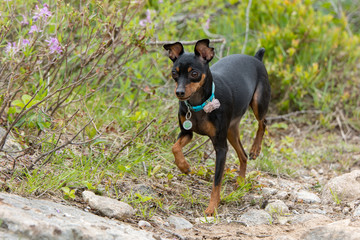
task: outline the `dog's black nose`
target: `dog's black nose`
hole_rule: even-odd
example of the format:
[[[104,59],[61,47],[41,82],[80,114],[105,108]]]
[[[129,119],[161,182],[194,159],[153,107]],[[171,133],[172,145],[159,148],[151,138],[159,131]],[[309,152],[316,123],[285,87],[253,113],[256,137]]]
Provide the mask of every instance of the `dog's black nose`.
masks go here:
[[[185,95],[185,91],[181,89],[177,89],[176,92],[177,97],[184,97]]]

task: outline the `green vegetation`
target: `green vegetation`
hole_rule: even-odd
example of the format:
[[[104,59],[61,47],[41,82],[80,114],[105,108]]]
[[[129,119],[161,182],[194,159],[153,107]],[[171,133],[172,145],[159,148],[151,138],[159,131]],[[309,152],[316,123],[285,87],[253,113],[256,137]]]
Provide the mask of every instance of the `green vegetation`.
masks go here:
[[[360,79],[359,62],[360,52],[359,13],[348,15],[357,2],[344,1],[342,10],[333,8],[329,1],[291,1],[269,0],[253,1],[250,10],[248,40],[245,46],[247,1],[84,1],[31,1],[9,0],[0,3],[0,126],[20,145],[22,150],[9,150],[4,145],[6,137],[0,137],[1,190],[20,194],[37,196],[56,195],[72,201],[79,198],[81,191],[87,189],[128,202],[138,209],[138,217],[149,218],[157,211],[168,212],[195,208],[200,211],[206,207],[214,169],[214,156],[210,142],[200,146],[207,138],[196,136],[185,150],[192,167],[192,176],[182,176],[173,163],[171,147],[178,134],[177,119],[177,101],[173,95],[173,82],[170,78],[171,64],[161,46],[156,41],[189,41],[205,38],[225,39],[226,43],[213,43],[218,57],[241,52],[252,55],[261,46],[266,48],[264,61],[269,73],[272,89],[271,116],[301,110],[319,110],[315,115],[290,116],[284,121],[274,120],[270,122],[262,154],[257,160],[249,162],[249,171],[255,170],[277,175],[297,176],[297,170],[302,167],[311,168],[325,162],[339,162],[344,170],[354,163],[347,158],[339,159],[339,155],[359,152],[359,146],[353,143],[337,140],[335,131],[347,132],[360,130]],[[245,193],[257,189],[256,176],[248,177],[248,182],[232,187],[238,163],[236,155],[229,151],[222,200],[228,203],[238,202]],[[257,126],[251,112],[242,119],[241,137],[246,150],[250,148]],[[157,196],[146,196],[131,192],[131,183],[144,182],[164,193]],[[294,136],[289,133],[298,129],[293,123],[303,126],[303,134]],[[191,187],[196,182],[201,186],[195,189]],[[187,51],[193,51],[193,46],[186,46]]]

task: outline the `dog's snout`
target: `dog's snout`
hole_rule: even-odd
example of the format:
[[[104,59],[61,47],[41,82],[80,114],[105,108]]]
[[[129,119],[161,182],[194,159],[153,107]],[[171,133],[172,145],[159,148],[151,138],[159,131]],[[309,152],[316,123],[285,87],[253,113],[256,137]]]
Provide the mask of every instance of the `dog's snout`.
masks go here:
[[[185,96],[185,89],[180,87],[179,86],[176,90],[176,96],[181,98]]]

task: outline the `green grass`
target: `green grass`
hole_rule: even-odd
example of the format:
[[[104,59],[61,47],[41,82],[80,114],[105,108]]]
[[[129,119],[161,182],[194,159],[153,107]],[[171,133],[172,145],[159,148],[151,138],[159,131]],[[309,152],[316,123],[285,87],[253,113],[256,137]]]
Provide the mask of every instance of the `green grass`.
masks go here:
[[[243,45],[246,0],[237,4],[227,4],[223,1],[214,1],[209,4],[203,1],[176,2],[162,5],[156,1],[146,1],[122,30],[123,40],[135,49],[129,55],[129,59],[123,56],[119,58],[123,63],[106,66],[108,60],[102,59],[96,64],[97,72],[110,76],[103,88],[99,89],[98,75],[76,88],[65,102],[75,99],[80,101],[65,106],[53,114],[50,106],[53,102],[46,102],[22,118],[12,131],[24,148],[31,146],[34,152],[15,159],[6,159],[5,166],[15,161],[16,165],[14,172],[4,173],[8,178],[4,184],[13,193],[42,197],[53,196],[78,202],[82,190],[89,189],[97,193],[126,201],[136,208],[138,217],[147,219],[158,213],[168,213],[190,209],[201,211],[206,208],[214,174],[215,156],[210,142],[199,147],[207,138],[196,135],[184,152],[200,147],[186,156],[192,168],[192,176],[183,176],[175,166],[171,148],[179,132],[177,116],[178,103],[173,94],[174,83],[170,78],[171,62],[165,55],[161,46],[144,45],[151,40],[193,40],[208,37],[201,27],[210,18],[210,32],[223,35],[228,40],[223,54],[239,53]],[[344,20],[327,15],[323,8],[315,12],[312,1],[267,1],[253,2],[250,20],[251,33],[246,53],[252,54],[261,46],[266,48],[265,62],[272,87],[271,115],[299,109],[320,109],[324,114],[291,117],[286,121],[274,121],[269,124],[264,138],[261,155],[256,160],[248,162],[248,182],[234,186],[239,160],[230,146],[223,183],[222,200],[227,203],[239,203],[244,195],[257,188],[256,178],[250,174],[259,171],[263,174],[296,177],[299,169],[311,169],[329,163],[340,163],[340,172],[350,169],[356,162],[350,155],[360,152],[358,144],[344,141],[339,134],[335,117],[342,112],[344,116],[340,121],[352,131],[360,130],[360,106],[357,94],[359,87],[359,73],[356,66],[359,58],[359,34],[350,37],[344,28]],[[23,106],[37,90],[34,86],[39,85],[39,92],[32,104],[43,99],[48,95],[47,79],[42,78],[47,69],[29,72],[25,63],[18,69],[4,69],[5,73],[16,72],[14,79],[26,79],[15,83],[12,92],[20,91],[0,118],[3,125],[8,126],[13,122]],[[1,7],[0,23],[13,27],[1,39],[0,46],[2,51],[10,42],[17,42],[28,36],[26,31],[30,26],[20,26],[19,19],[11,19],[10,16],[20,16],[23,9],[33,9],[35,1],[23,2],[14,0]],[[99,36],[95,34],[93,40],[103,46],[105,37],[101,35],[112,24],[110,16],[119,16],[114,9],[126,2],[110,1],[97,2],[91,1],[81,10],[94,18],[87,24],[99,30]],[[58,13],[74,13],[63,17],[53,18],[47,28],[43,28],[42,37],[52,36],[55,31],[55,26],[59,26],[59,39],[64,41],[68,35],[77,39],[92,28],[77,26],[73,32],[61,31],[79,20],[82,15],[74,6],[58,4]],[[26,168],[41,154],[65,141],[91,120],[90,125],[77,137],[75,142],[85,142],[97,136],[96,141],[70,145],[54,153],[46,164],[42,165],[46,158],[36,164],[33,171]],[[71,73],[70,82],[76,79],[79,70],[67,68],[80,62],[85,46],[81,45],[70,57],[66,64],[55,66],[59,70],[58,75],[51,75],[55,85],[64,82],[63,76]],[[257,123],[250,110],[241,121],[240,134],[244,148],[248,153],[256,133]],[[159,196],[142,196],[131,192],[131,186],[139,182],[158,187]],[[153,12],[152,24],[146,28],[139,27],[139,20],[144,19],[147,8]],[[34,48],[30,51],[34,58],[46,51],[47,46],[36,41]],[[0,51],[0,63],[16,63],[21,58],[10,58]],[[186,20],[173,20],[185,12],[198,16]],[[0,89],[0,107],[7,97]],[[214,44],[218,55],[221,44]],[[193,51],[193,46],[186,46],[187,51]],[[65,19],[61,26],[56,19]],[[123,50],[121,44],[114,52]],[[90,70],[89,66],[84,69],[85,75]],[[52,12],[57,7],[51,2]],[[81,100],[87,93],[92,95]],[[90,49],[89,55],[96,50]]]

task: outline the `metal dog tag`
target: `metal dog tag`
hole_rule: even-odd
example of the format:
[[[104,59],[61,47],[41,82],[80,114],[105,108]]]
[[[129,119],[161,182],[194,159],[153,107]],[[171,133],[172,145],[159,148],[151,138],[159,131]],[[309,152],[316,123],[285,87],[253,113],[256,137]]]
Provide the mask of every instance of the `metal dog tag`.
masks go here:
[[[191,113],[190,108],[188,108],[188,112],[187,112],[185,117],[186,119],[183,123],[183,125],[182,123],[184,129],[186,130],[190,130],[192,127],[192,123],[189,119],[191,118]]]
[[[185,120],[183,123],[183,128],[186,130],[190,130],[192,127],[192,122],[189,120]]]

